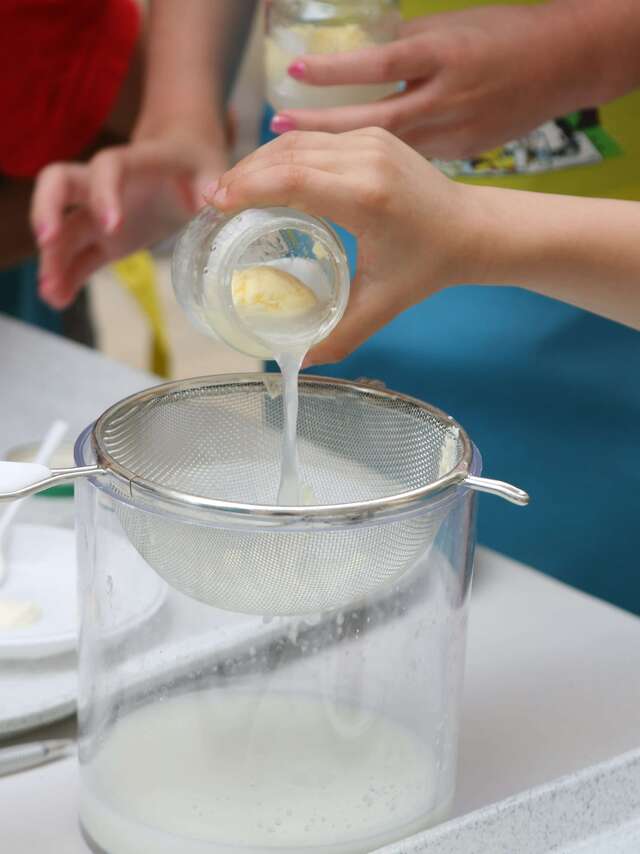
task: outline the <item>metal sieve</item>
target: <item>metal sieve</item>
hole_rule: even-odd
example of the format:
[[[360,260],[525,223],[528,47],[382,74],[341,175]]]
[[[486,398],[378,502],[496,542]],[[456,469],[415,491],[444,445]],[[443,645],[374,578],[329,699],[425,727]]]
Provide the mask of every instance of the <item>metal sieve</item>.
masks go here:
[[[340,607],[394,582],[423,556],[434,540],[450,500],[460,487],[491,492],[520,505],[528,502],[527,494],[510,485],[472,475],[473,445],[462,428],[446,414],[415,399],[368,385],[317,377],[301,377],[298,431],[301,478],[311,505],[296,507],[275,507],[280,468],[283,409],[281,378],[275,375],[243,374],[173,382],[135,394],[109,408],[94,425],[90,436],[97,464],[58,471],[21,463],[0,463],[0,499],[16,499],[77,477],[100,478],[99,487],[117,499],[113,504],[128,538],[143,558],[175,589],[217,607],[241,612],[280,615],[309,613]]]

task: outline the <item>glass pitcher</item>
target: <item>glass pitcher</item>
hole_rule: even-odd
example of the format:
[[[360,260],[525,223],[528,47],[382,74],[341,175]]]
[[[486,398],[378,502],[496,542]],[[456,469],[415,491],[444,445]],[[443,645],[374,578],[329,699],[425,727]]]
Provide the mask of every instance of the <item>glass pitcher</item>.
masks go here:
[[[433,476],[441,486],[368,501],[369,511],[360,514],[355,493],[341,492],[345,502],[284,512],[259,502],[250,510],[235,498],[228,505],[192,497],[188,503],[172,488],[163,488],[155,500],[142,482],[114,489],[116,474],[76,481],[81,618],[79,708],[82,829],[94,850],[108,854],[294,854],[363,854],[445,819],[454,794],[467,613],[473,561],[476,487],[509,494],[496,481],[482,481],[478,452],[443,414],[424,406],[424,417],[441,418],[445,435]],[[301,383],[302,471],[322,501],[332,502],[341,477],[362,476],[361,487],[376,496],[384,452],[404,466],[413,453],[406,420],[419,402],[367,386],[306,377]],[[231,397],[226,416],[239,426],[215,458],[219,477],[228,477],[230,496],[245,467],[252,466],[251,483],[279,464],[267,454],[252,460],[254,427],[242,433],[243,396]],[[211,386],[260,382],[262,401],[250,417],[278,436],[283,417],[277,377],[211,378]],[[78,471],[95,473],[96,447],[89,428],[75,446]],[[185,438],[180,458],[194,450],[194,477],[202,477],[217,429],[200,455],[181,427],[173,428]],[[309,567],[292,559],[285,568],[273,557],[309,541]],[[173,563],[197,560],[189,588]],[[149,392],[145,402],[126,404],[135,417],[153,413]],[[173,402],[185,399],[190,390],[178,383],[166,387]],[[321,466],[303,446],[311,436],[322,450]],[[166,441],[154,420],[147,439],[158,446]],[[168,555],[173,529],[182,535],[182,546]],[[387,429],[397,419],[405,426],[395,442]],[[203,393],[192,380],[196,410]],[[401,477],[416,476],[412,462]],[[110,441],[123,448],[115,432]]]

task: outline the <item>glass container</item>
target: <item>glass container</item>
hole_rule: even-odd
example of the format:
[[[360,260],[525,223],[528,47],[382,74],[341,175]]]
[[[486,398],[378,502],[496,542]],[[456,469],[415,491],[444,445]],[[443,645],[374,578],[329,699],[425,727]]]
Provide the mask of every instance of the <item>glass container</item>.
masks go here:
[[[265,71],[267,87],[267,100],[276,111],[299,108],[319,108],[369,103],[392,94],[398,90],[398,83],[345,85],[324,87],[306,85],[289,75],[287,69],[296,58],[306,54],[346,52],[389,42],[398,37],[401,20],[399,0],[284,0],[270,0],[267,7],[265,46]]]
[[[289,349],[297,342],[307,349],[325,338],[339,322],[348,302],[350,285],[348,261],[340,239],[326,222],[307,214],[286,208],[249,209],[230,217],[224,217],[211,208],[205,208],[183,231],[176,245],[172,265],[173,284],[179,302],[197,327],[247,355],[265,359],[272,358],[284,341]],[[315,310],[298,315],[287,314],[261,331],[259,319],[242,312],[234,298],[234,274],[258,267],[277,269],[298,279],[316,296]]]
[[[415,506],[400,507],[391,517],[336,520],[325,530],[328,544],[355,526],[394,525],[402,514],[414,515],[418,531],[430,520],[434,531],[408,572],[333,610],[284,616],[240,613],[200,602],[168,586],[134,548],[120,520],[155,513],[173,525],[171,504],[160,507],[113,488],[110,477],[76,482],[80,609],[79,672],[79,752],[81,779],[80,813],[83,833],[94,851],[112,854],[363,854],[445,819],[454,795],[459,715],[474,542],[475,491],[455,484]],[[227,519],[194,513],[191,526],[227,525],[235,536],[269,536],[274,520],[244,518],[239,534],[237,515],[230,511]],[[76,445],[76,464],[87,467],[96,460],[89,429]],[[289,535],[295,537],[317,524],[303,516]],[[480,473],[480,456],[474,450],[470,474]],[[305,394],[300,407],[305,418]]]

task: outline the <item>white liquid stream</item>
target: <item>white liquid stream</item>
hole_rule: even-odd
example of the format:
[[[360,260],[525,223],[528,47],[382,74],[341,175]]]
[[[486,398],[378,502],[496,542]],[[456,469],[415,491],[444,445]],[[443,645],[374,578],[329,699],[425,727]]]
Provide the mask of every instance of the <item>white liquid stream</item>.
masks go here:
[[[332,298],[332,291],[320,265],[309,259],[299,258],[283,258],[264,266],[272,266],[294,276],[315,294],[317,301],[316,307],[296,317],[281,317],[277,315],[243,313],[243,320],[257,334],[271,352],[280,369],[282,376],[284,420],[281,475],[277,498],[278,506],[298,506],[304,504],[304,489],[300,479],[297,442],[298,392],[298,378],[301,364],[307,352],[317,339],[318,331],[324,322],[328,305]]]
[[[297,442],[297,425],[299,402],[298,380],[301,363],[305,353],[282,353],[275,357],[281,371],[283,380],[284,428],[282,453],[281,477],[278,491],[277,502],[280,506],[295,506],[303,504],[302,487],[299,470],[299,462]]]
[[[249,852],[313,852],[317,854],[355,854],[372,850],[418,830],[442,816],[434,816],[435,765],[428,747],[406,727],[361,710],[318,699],[284,695],[263,696],[204,691],[147,706],[119,721],[89,765],[84,766],[80,814],[84,829],[108,854],[245,854]]]

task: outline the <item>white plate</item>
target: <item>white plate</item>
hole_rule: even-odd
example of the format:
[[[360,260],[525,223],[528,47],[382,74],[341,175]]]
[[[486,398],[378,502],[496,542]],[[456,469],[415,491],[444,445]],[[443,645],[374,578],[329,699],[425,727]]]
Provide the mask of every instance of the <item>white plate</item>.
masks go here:
[[[0,667],[0,737],[14,735],[62,719],[74,713],[76,705],[77,687],[77,662],[75,652],[41,662],[1,662]]]
[[[34,602],[40,610],[42,616],[31,625],[23,628],[0,631],[0,660],[38,659],[75,650],[77,635],[77,606],[75,536],[73,530],[52,526],[19,524],[12,527],[5,557],[9,569],[7,581],[0,589],[0,598]],[[113,636],[129,631],[153,616],[159,609],[165,597],[166,587],[162,581],[147,571],[141,573],[131,572],[131,582],[135,589],[128,588],[126,599],[124,589],[114,592],[114,599],[119,591],[122,601],[115,603],[118,619],[112,630]],[[123,560],[131,561],[131,549],[123,552]],[[119,542],[114,538],[111,548],[118,548]]]

